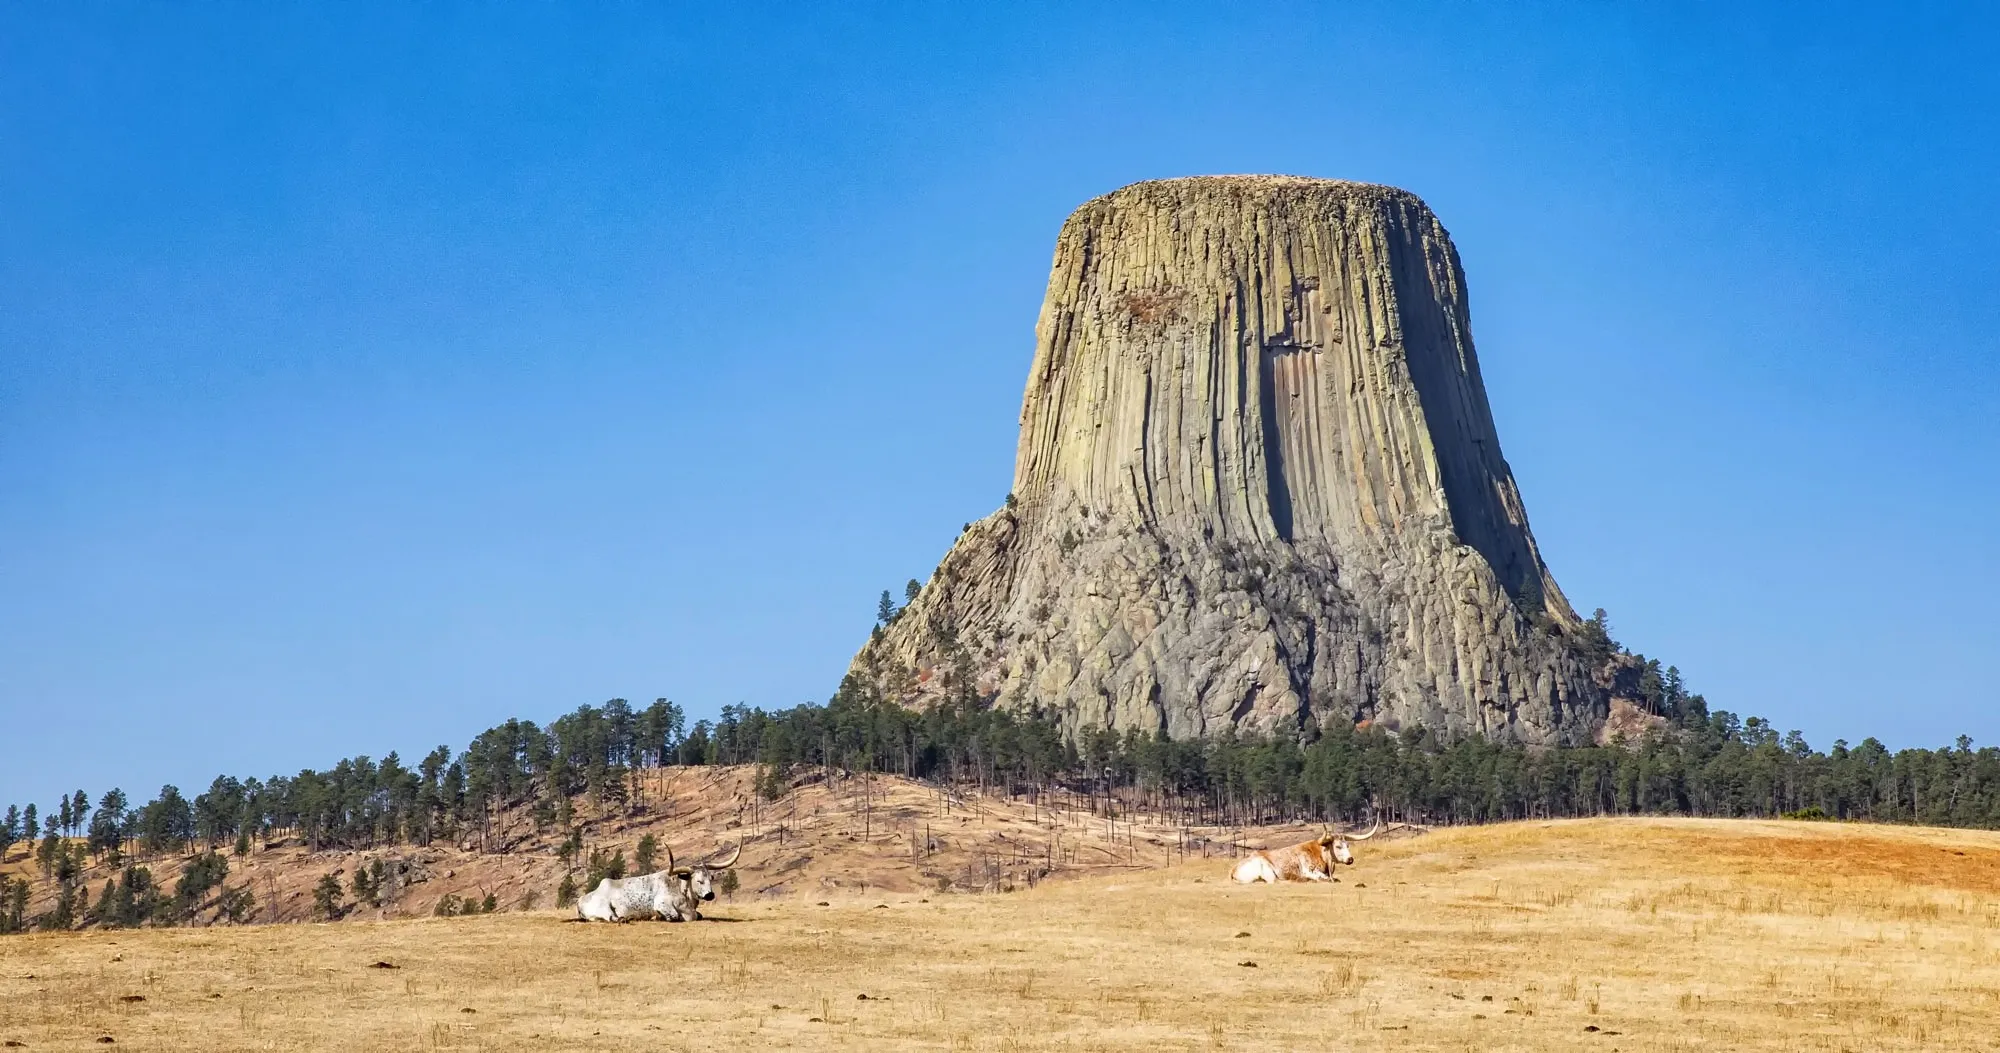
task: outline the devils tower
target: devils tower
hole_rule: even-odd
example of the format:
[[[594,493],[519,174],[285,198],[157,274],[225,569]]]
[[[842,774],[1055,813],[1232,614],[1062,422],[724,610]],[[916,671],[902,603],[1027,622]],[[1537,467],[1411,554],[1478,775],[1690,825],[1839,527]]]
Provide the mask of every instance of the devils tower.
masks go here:
[[[917,597],[857,655],[851,672],[893,699],[920,704],[948,697],[1052,710],[1072,724],[1201,736],[1226,730],[1285,732],[1363,721],[1546,744],[1585,740],[1602,721],[1606,700],[1569,640],[1577,620],[1542,561],[1497,436],[1473,349],[1463,268],[1445,229],[1420,198],[1389,186],[1288,177],[1228,176],[1141,182],[1084,204],[1060,230],[1025,393],[1013,488],[1005,507],[965,530]]]

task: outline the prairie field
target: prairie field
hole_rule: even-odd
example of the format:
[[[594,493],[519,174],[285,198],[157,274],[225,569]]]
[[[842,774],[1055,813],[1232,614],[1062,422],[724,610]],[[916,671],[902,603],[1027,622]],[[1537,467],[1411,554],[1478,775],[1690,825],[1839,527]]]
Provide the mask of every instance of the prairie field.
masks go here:
[[[1156,1049],[1531,1050],[1995,1050],[2000,1040],[2000,834],[1822,823],[1630,819],[1510,824],[1367,842],[1337,884],[1238,887],[1219,858],[1049,882],[1007,893],[839,892],[718,900],[700,924],[578,925],[554,909],[453,918],[25,935],[0,941],[0,1042],[37,1049],[234,1050]]]

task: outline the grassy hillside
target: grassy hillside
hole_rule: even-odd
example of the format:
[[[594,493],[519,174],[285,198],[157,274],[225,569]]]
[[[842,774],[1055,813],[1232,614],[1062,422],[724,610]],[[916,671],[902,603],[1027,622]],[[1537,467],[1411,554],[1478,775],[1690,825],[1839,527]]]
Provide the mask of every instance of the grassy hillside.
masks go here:
[[[852,890],[1011,890],[1054,879],[1166,864],[1190,853],[1229,853],[1231,843],[1263,844],[1303,838],[1306,828],[1178,828],[1102,814],[1104,802],[1067,794],[1014,797],[947,790],[895,776],[825,777],[818,768],[802,771],[778,801],[765,800],[755,792],[756,766],[663,767],[635,773],[645,805],[595,810],[580,796],[574,804],[585,847],[569,864],[557,855],[564,832],[536,824],[525,806],[497,814],[483,838],[310,852],[297,837],[255,846],[246,857],[222,851],[230,866],[224,885],[248,888],[256,900],[252,923],[306,921],[312,914],[314,884],[330,872],[349,884],[356,869],[381,861],[404,876],[378,907],[356,906],[350,892],[342,921],[431,916],[439,901],[493,898],[501,912],[553,906],[564,874],[585,881],[584,861],[592,851],[634,859],[640,839],[650,833],[686,861],[742,842],[739,899]],[[4,852],[0,874],[34,881],[30,916],[46,911],[55,900],[56,883],[43,878],[25,841]],[[171,887],[191,856],[177,853],[138,860],[162,887]],[[85,872],[84,885],[94,899],[120,868],[97,864]],[[220,913],[211,899],[195,923],[212,924]]]
[[[1243,888],[1227,883],[1221,858],[1047,882],[1009,894],[958,895],[842,887],[718,904],[712,924],[597,926],[566,923],[553,911],[370,923],[31,935],[10,939],[0,986],[0,1038],[47,1049],[112,1037],[129,1049],[439,1048],[513,1050],[784,1048],[1066,1050],[1332,1047],[1363,1050],[1989,1049],[2000,1028],[2000,834],[1818,823],[1624,819],[1470,827],[1364,846],[1336,885]]]

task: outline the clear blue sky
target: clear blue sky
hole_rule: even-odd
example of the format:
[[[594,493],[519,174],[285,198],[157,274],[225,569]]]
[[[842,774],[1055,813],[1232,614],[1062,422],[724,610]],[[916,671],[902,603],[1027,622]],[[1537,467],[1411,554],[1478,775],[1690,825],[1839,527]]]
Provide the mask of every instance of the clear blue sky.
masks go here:
[[[876,593],[927,573],[963,523],[992,511],[1006,493],[1035,315],[1057,225],[1078,202],[1138,179],[1199,173],[1280,172],[1396,183],[1427,198],[1462,249],[1491,403],[1545,555],[1579,608],[1606,607],[1625,643],[1677,664],[1713,704],[1802,729],[1816,745],[1874,734],[1895,746],[2000,740],[2000,594],[1999,119],[1994,20],[1981,5],[1271,5],[939,5],[716,17],[716,6],[448,5],[7,6],[0,34],[0,804],[119,784],[134,793],[451,743],[514,714],[541,721],[586,702],[671,696],[699,717],[737,700],[770,707],[826,698],[870,624]]]

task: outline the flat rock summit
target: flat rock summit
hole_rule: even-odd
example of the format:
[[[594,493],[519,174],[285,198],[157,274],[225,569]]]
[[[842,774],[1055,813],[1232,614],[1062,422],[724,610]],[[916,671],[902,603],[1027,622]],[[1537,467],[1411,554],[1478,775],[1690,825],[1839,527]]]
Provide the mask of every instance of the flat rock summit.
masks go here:
[[[1296,732],[1343,722],[1430,728],[1533,743],[1585,742],[1605,719],[1609,698],[1572,642],[1578,621],[1541,559],[1492,420],[1471,337],[1464,272],[1445,228],[1417,196],[1388,186],[1291,177],[1219,175],[1139,183],[1083,204],[1064,224],[1057,243],[1025,392],[1013,489],[1004,508],[966,528],[918,596],[857,654],[851,673],[891,698],[918,705],[950,700],[1048,708],[1076,727],[1111,726],[1194,738],[1226,731]]]

